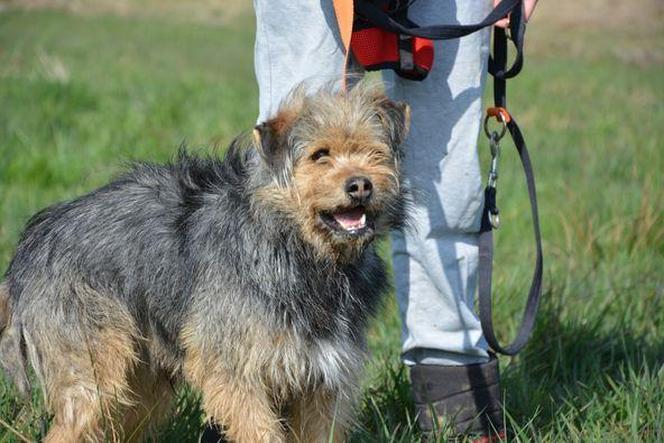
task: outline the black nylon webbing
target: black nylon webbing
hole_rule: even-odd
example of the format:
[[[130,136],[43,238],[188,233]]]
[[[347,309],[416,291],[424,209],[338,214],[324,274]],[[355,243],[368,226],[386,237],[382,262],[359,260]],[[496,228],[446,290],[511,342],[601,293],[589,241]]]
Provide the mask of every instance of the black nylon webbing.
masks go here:
[[[483,333],[490,347],[496,352],[507,355],[515,355],[525,346],[532,332],[541,296],[543,269],[543,258],[540,227],[534,175],[530,158],[526,144],[517,122],[512,117],[507,124],[507,128],[517,150],[525,176],[532,216],[536,250],[535,266],[522,321],[514,341],[506,346],[500,344],[495,334],[492,315],[492,278],[493,256],[493,229],[489,219],[490,211],[496,208],[496,195],[495,188],[485,187],[485,201],[479,238],[478,287],[479,313]],[[504,29],[495,28],[494,35],[494,68],[499,72],[505,67],[507,59],[507,39]],[[494,75],[494,101],[496,107],[506,108],[506,82],[504,76]],[[523,23],[517,23],[518,27],[523,27]],[[513,16],[512,25],[515,21]]]
[[[451,39],[461,37],[467,35],[494,24],[499,20],[507,16],[516,6],[521,4],[522,0],[503,0],[494,8],[484,20],[479,23],[462,25],[460,24],[449,24],[415,27],[408,27],[396,20],[378,6],[369,1],[359,0],[354,3],[356,12],[378,26],[386,30],[397,33],[426,38],[435,40],[438,39]]]
[[[495,334],[492,318],[492,299],[493,233],[489,217],[490,211],[496,210],[496,189],[488,186],[485,190],[485,201],[479,238],[478,288],[479,312],[483,332],[488,344],[495,352],[507,355],[516,355],[525,345],[532,332],[541,296],[543,265],[542,245],[534,177],[532,166],[524,138],[515,120],[512,118],[506,125],[517,150],[525,176],[533,221],[536,251],[535,267],[521,324],[513,342],[506,346],[500,344]],[[354,2],[356,13],[375,25],[391,32],[437,40],[458,38],[492,25],[510,13],[510,39],[516,48],[516,55],[511,67],[507,69],[508,38],[505,29],[495,27],[493,57],[489,59],[488,69],[494,79],[494,101],[496,107],[506,108],[506,79],[516,76],[523,66],[523,45],[526,27],[524,17],[523,0],[502,0],[481,23],[466,25],[437,25],[420,27],[406,18],[404,10],[399,21],[370,1],[359,0]]]
[[[489,345],[495,352],[507,355],[515,355],[524,347],[532,333],[541,296],[543,269],[543,258],[540,227],[534,177],[532,166],[527,148],[521,132],[513,117],[507,126],[520,158],[525,176],[532,216],[536,249],[535,266],[522,321],[516,337],[512,343],[506,346],[500,344],[494,332],[492,313],[492,278],[493,256],[493,232],[489,218],[489,212],[492,202],[495,203],[495,193],[491,196],[487,195],[494,190],[488,187],[485,190],[485,206],[482,218],[482,225],[479,236],[478,289],[479,310],[481,326],[486,340]]]
[[[492,75],[504,78],[510,78],[516,76],[522,67],[523,53],[523,39],[525,31],[525,24],[523,20],[523,0],[502,0],[481,22],[473,24],[449,24],[426,26],[418,26],[411,21],[392,16],[371,1],[363,0],[354,1],[355,13],[377,26],[388,31],[406,35],[420,37],[435,40],[444,40],[457,38],[465,36],[492,25],[510,14],[510,30],[516,50],[516,56],[513,65],[508,69],[503,68],[499,70],[493,60],[489,60],[489,71]],[[401,10],[399,14],[405,16],[405,10]]]

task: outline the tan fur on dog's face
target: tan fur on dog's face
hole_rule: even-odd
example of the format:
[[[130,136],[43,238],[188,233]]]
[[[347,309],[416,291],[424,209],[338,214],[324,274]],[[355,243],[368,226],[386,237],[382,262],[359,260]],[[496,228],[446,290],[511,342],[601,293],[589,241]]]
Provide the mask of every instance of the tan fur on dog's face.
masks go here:
[[[396,226],[403,217],[404,193],[402,187],[399,167],[401,155],[400,146],[407,130],[409,113],[407,105],[392,102],[376,90],[358,87],[347,93],[316,94],[312,97],[303,95],[287,102],[291,105],[281,109],[275,117],[257,128],[255,133],[263,158],[281,180],[262,195],[288,213],[300,227],[303,237],[322,255],[348,261],[357,256],[374,237]]]
[[[343,128],[329,128],[312,142],[295,164],[293,176],[293,188],[299,201],[299,213],[304,234],[316,243],[329,246],[337,252],[352,252],[359,249],[379,232],[384,232],[388,226],[388,221],[384,211],[390,200],[398,195],[400,185],[396,161],[390,147],[378,140],[367,125],[360,125],[347,133]],[[346,183],[355,178],[369,180],[371,196],[363,201],[354,201],[346,191]],[[346,229],[335,220],[335,214],[353,213],[357,229]]]

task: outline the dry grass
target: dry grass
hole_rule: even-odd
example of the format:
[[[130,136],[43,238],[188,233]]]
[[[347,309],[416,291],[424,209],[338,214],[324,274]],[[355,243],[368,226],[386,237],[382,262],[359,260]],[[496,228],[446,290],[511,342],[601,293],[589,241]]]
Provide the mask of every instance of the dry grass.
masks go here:
[[[618,59],[623,62],[644,66],[664,63],[664,3],[660,0],[640,0],[632,1],[610,0],[591,0],[583,1],[563,0],[561,1],[541,1],[532,20],[527,40],[528,52],[554,56],[569,55],[580,58],[593,59],[609,57]]]
[[[664,3],[660,0],[638,0],[634,1],[614,0],[592,0],[580,1],[570,0],[548,1],[543,0],[539,4],[533,19],[533,23],[559,30],[573,28],[584,28],[608,31],[624,31],[631,28],[635,32],[644,33],[661,30],[664,25]],[[179,20],[205,21],[219,21],[224,22],[238,15],[248,13],[252,8],[251,0],[89,0],[0,0],[0,4],[6,7],[32,9],[62,9],[75,13],[85,14],[94,13],[109,13],[124,16],[138,15],[143,16],[147,15],[170,16]]]
[[[53,9],[64,10],[77,14],[112,14],[125,17],[154,17],[176,21],[187,21],[220,24],[228,24],[240,15],[249,13],[252,7],[251,0],[0,0],[0,6],[7,8],[38,9]]]
[[[533,19],[535,23],[541,24],[545,22],[560,29],[569,28],[579,28],[583,27],[610,31],[614,30],[621,31],[631,27],[641,32],[657,29],[661,29],[664,12],[664,2],[657,0],[638,0],[634,1],[612,0],[595,0],[575,1],[571,0],[553,1],[543,1],[539,3]]]
[[[541,1],[534,15],[528,41],[528,51],[557,57],[566,54],[584,58],[613,57],[623,62],[643,66],[664,63],[664,2],[660,0],[589,0],[583,1],[561,0],[557,1]],[[179,22],[195,22],[221,25],[233,23],[239,17],[252,15],[252,2],[247,0],[29,0],[0,0],[0,7],[31,9],[58,9],[81,15],[98,14],[111,14],[126,17],[153,17],[163,20]]]

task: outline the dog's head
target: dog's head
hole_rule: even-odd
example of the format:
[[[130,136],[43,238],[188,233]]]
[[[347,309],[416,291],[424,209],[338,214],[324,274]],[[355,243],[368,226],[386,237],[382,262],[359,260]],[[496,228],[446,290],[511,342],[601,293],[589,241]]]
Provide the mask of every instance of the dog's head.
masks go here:
[[[313,245],[320,254],[342,260],[352,260],[377,236],[403,224],[407,192],[402,183],[400,167],[402,155],[401,146],[409,125],[409,109],[406,104],[392,102],[378,89],[360,85],[347,92],[333,92],[327,89],[308,96],[298,89],[282,104],[276,116],[254,128],[255,147],[260,154],[263,169],[270,178],[270,184],[261,190],[262,199],[290,216],[301,232],[304,239]]]

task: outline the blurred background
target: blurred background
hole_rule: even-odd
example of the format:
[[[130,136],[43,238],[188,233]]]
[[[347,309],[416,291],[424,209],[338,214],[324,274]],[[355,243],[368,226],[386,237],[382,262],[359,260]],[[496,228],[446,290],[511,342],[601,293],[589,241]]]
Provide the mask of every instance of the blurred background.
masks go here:
[[[545,292],[538,327],[528,348],[516,359],[502,359],[507,418],[515,441],[664,441],[664,135],[664,2],[660,0],[541,0],[527,31],[525,71],[508,86],[510,108],[526,135],[536,171],[545,249]],[[0,0],[0,271],[6,268],[24,223],[37,209],[90,191],[124,170],[130,160],[164,161],[172,158],[183,141],[193,150],[221,156],[232,137],[253,127],[257,113],[257,89],[253,74],[254,13],[249,0]],[[413,426],[407,374],[399,364],[399,321],[392,297],[373,324],[370,336],[371,355],[353,442],[409,442],[421,439]],[[528,203],[517,156],[505,146],[501,167],[499,203],[503,225],[497,233],[495,320],[504,340],[513,335],[523,306],[533,253]],[[0,441],[29,441],[38,439],[48,421],[38,391],[27,403],[15,397],[8,383],[0,382]],[[182,388],[172,419],[162,430],[159,441],[196,441],[202,419],[196,394]],[[486,167],[488,146],[481,138],[479,146]]]

